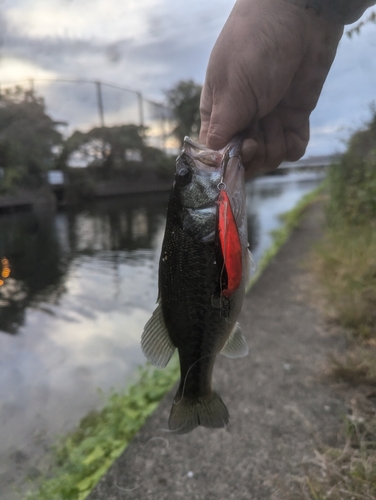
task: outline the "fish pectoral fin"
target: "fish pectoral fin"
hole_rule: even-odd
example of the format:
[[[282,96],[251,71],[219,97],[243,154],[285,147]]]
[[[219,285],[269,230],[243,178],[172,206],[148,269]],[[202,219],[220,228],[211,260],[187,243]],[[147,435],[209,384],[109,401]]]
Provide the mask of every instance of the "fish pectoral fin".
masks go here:
[[[154,366],[163,368],[167,365],[175,350],[175,347],[171,341],[165,323],[163,316],[161,305],[158,305],[153,314],[145,326],[141,338],[141,347],[143,352],[147,358]]]
[[[243,335],[242,334],[241,329],[239,323],[236,323],[229,337],[220,353],[229,358],[236,358],[245,357],[249,351],[248,346]]]

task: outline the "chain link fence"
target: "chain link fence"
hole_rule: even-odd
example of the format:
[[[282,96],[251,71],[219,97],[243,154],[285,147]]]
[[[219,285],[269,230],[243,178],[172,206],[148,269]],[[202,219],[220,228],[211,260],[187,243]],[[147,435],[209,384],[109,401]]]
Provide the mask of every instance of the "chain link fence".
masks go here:
[[[146,135],[148,144],[174,154],[178,145],[171,135],[172,126],[171,113],[165,103],[152,100],[147,98],[139,91],[108,82],[80,79],[39,79],[31,79],[0,82],[0,91],[3,92],[8,88],[20,87],[25,90],[30,90],[44,99],[47,113],[55,120],[61,133],[67,138],[76,130],[86,132],[95,127],[133,124],[147,127]]]

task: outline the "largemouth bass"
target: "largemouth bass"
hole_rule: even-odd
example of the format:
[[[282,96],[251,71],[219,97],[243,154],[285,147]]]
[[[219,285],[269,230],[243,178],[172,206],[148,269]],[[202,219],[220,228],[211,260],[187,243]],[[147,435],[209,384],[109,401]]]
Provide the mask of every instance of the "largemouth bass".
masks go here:
[[[251,257],[248,247],[244,182],[244,168],[240,160],[241,138],[235,139],[220,151],[214,151],[195,143],[186,136],[181,153],[176,160],[175,178],[169,200],[166,225],[159,266],[159,289],[158,306],[145,327],[141,342],[143,352],[151,363],[164,368],[177,348],[179,353],[181,380],[169,417],[169,428],[178,433],[186,433],[200,425],[213,428],[225,427],[229,420],[229,413],[219,394],[212,390],[212,372],[216,356],[219,352],[231,358],[246,356],[248,349],[237,320],[242,305],[246,286],[250,276]]]

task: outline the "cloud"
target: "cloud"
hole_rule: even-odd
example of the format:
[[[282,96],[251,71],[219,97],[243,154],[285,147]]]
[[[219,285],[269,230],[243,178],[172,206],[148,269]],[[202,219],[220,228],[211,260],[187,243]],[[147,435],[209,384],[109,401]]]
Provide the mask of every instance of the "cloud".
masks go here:
[[[149,98],[159,100],[164,98],[163,91],[170,88],[179,80],[191,78],[202,84],[210,51],[233,5],[233,0],[193,0],[188,4],[174,0],[129,0],[122,2],[115,0],[48,0],[8,0],[3,3],[3,13],[0,19],[2,64],[0,68],[2,82],[11,76],[14,67],[14,75],[31,78],[47,74],[67,78],[81,78],[108,81],[140,91]],[[359,36],[354,36],[350,41],[345,35],[340,44],[338,53],[316,109],[311,116],[311,141],[307,154],[322,154],[342,147],[341,138],[348,136],[351,129],[361,125],[369,116],[369,103],[375,98],[376,61],[373,56],[376,44],[375,25],[366,25]],[[72,127],[98,125],[95,86],[37,83],[35,87],[45,94],[48,107],[54,117],[69,121]],[[108,120],[138,120],[136,96],[104,88],[104,100]],[[322,134],[322,130],[333,130]]]
[[[325,84],[318,104],[311,116],[311,140],[307,150],[307,154],[323,154],[338,150],[344,150],[346,141],[355,130],[363,126],[370,118],[370,103],[376,99],[375,87],[376,75],[376,61],[374,57],[376,42],[376,27],[372,23],[363,27],[361,34],[350,39],[346,35],[342,39],[338,47],[337,55]],[[325,130],[332,130],[332,133],[321,133]]]

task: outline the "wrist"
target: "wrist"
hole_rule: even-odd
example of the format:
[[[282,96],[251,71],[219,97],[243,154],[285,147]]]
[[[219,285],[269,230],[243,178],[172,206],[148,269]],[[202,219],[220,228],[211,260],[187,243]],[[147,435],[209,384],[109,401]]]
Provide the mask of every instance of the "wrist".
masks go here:
[[[355,1],[347,0],[284,0],[287,2],[297,5],[306,9],[312,9],[319,16],[329,21],[343,25],[352,23],[359,19],[366,9],[376,3],[376,0],[359,0]]]

